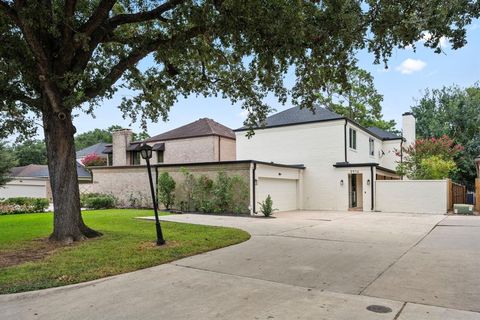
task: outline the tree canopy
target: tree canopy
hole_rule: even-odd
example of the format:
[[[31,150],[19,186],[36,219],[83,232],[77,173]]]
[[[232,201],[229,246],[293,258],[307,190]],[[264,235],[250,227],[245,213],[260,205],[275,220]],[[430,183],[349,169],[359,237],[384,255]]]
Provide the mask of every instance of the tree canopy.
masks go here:
[[[29,135],[35,130],[34,118],[41,115],[45,103],[55,112],[81,107],[91,113],[98,102],[111,96],[120,87],[131,89],[136,95],[124,99],[120,107],[125,115],[137,120],[167,118],[169,110],[178,97],[192,94],[219,95],[241,102],[249,114],[246,125],[254,125],[264,119],[270,107],[261,100],[272,91],[282,103],[290,93],[294,103],[310,108],[332,83],[348,89],[348,71],[356,65],[355,53],[362,48],[372,52],[374,63],[387,62],[395,47],[404,47],[421,39],[424,31],[432,35],[424,45],[438,50],[441,37],[446,36],[455,50],[465,44],[465,26],[480,14],[478,1],[454,0],[439,4],[435,1],[407,1],[385,2],[352,0],[324,1],[251,0],[247,1],[219,0],[181,0],[153,1],[144,0],[51,1],[0,0],[0,33],[2,37],[0,56],[2,111],[0,121],[0,134],[7,135],[17,131]],[[283,84],[283,76],[293,64],[297,81],[290,91]],[[141,70],[137,64],[147,57],[152,64]]]
[[[17,162],[17,166],[24,166],[32,164],[44,165],[47,164],[47,152],[45,142],[41,140],[27,140],[21,143],[15,145],[11,149],[13,155]]]
[[[366,127],[374,126],[389,131],[395,131],[396,124],[394,120],[387,121],[383,120],[382,109],[381,104],[383,100],[383,96],[377,92],[371,74],[364,70],[356,68],[347,72],[347,77],[349,85],[348,89],[343,89],[341,85],[337,84],[332,84],[327,87],[326,94],[317,96],[320,104],[325,105],[330,109],[339,114],[347,117]]]
[[[106,129],[98,129],[98,128],[79,134],[75,135],[75,147],[77,151],[86,148],[90,146],[101,142],[110,143],[112,142],[112,132],[116,130],[122,129],[122,127],[117,125],[113,125]]]
[[[457,86],[445,87],[440,89],[426,90],[423,96],[417,101],[416,105],[412,106],[412,110],[417,120],[416,130],[418,135],[423,138],[440,137],[443,135],[447,135],[452,138],[455,143],[463,146],[464,148],[454,159],[457,165],[457,169],[452,177],[454,180],[467,185],[472,188],[474,184],[474,180],[476,176],[476,172],[474,159],[480,154],[480,86],[476,84],[471,87],[463,89]]]
[[[131,95],[125,96],[119,108],[125,116],[145,126],[148,119],[155,121],[167,118],[170,109],[180,96],[198,95],[207,96],[221,96],[242,104],[248,115],[245,125],[251,128],[260,125],[272,108],[263,101],[271,93],[283,104],[289,96],[294,104],[313,109],[320,95],[331,94],[328,89],[338,86],[344,92],[350,90],[349,71],[356,68],[356,54],[360,49],[372,53],[374,63],[386,63],[394,49],[413,45],[428,32],[432,36],[423,44],[440,52],[439,40],[446,36],[454,50],[465,45],[466,26],[479,16],[480,4],[477,0],[425,1],[400,0],[396,1],[353,0],[322,1],[310,0],[97,0],[0,0],[0,138],[14,133],[26,137],[35,133],[37,117],[42,119],[55,212],[52,239],[70,242],[100,235],[84,224],[80,210],[78,179],[76,172],[73,117],[79,109],[91,114],[101,100],[111,98],[119,88],[128,88]],[[293,88],[285,88],[284,77],[292,68],[296,78]]]
[[[414,144],[404,147],[402,151],[403,155],[403,161],[397,167],[397,172],[402,176],[406,176],[410,179],[440,179],[451,178],[455,173],[457,167],[454,159],[459,153],[463,151],[463,146],[457,144],[447,136],[445,135],[438,138],[417,139]]]
[[[112,133],[116,130],[122,129],[122,127],[118,125],[114,125],[104,129],[98,129],[98,128],[79,134],[75,135],[75,147],[77,151],[86,148],[90,146],[101,142],[108,143],[112,143]],[[149,139],[149,135],[145,132],[136,133],[134,132],[131,138],[135,141]]]
[[[10,178],[9,174],[12,168],[17,164],[15,160],[10,151],[3,142],[0,142],[0,187],[4,186],[9,180],[10,182]]]

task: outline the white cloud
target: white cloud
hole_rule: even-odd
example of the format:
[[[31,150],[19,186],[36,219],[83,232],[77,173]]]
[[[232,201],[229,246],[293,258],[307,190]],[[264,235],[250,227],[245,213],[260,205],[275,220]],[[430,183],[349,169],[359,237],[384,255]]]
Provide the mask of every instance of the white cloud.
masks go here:
[[[420,71],[425,68],[427,64],[424,61],[415,59],[413,59],[409,58],[405,60],[395,69],[398,71],[403,74],[412,74],[412,73]]]

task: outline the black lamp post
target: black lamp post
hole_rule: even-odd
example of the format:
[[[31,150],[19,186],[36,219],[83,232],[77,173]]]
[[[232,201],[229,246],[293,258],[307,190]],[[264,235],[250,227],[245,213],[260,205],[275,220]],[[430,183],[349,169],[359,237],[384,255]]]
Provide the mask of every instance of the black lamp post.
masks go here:
[[[162,231],[159,219],[158,212],[157,203],[154,188],[152,176],[151,171],[150,160],[152,157],[152,147],[144,143],[141,147],[140,151],[142,159],[146,160],[147,167],[149,180],[154,211],[155,215],[155,219],[157,238],[157,245],[161,245],[165,244],[165,240],[164,240]]]

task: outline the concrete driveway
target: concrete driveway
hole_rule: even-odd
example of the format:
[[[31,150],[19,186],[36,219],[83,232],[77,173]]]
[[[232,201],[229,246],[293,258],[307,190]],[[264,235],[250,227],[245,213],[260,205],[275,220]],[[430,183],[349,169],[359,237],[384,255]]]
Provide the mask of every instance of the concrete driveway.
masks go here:
[[[0,319],[297,319],[388,319],[393,320],[480,319],[480,217],[468,217],[383,213],[311,212],[279,212],[274,219],[259,218],[182,215],[164,216],[162,220],[243,228],[253,235],[247,242],[157,267],[78,285],[29,293],[0,296]]]

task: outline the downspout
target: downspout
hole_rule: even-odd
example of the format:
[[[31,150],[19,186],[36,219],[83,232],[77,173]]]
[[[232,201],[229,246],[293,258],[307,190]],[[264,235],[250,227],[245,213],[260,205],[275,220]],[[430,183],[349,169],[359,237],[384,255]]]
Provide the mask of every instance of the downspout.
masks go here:
[[[256,164],[254,161],[253,165],[252,176],[252,201],[253,199],[252,208],[253,214],[256,214]]]
[[[374,175],[373,164],[371,167],[371,211],[374,211]]]
[[[157,206],[158,209],[158,198],[159,200],[158,193],[158,181],[159,177],[158,166],[155,166],[155,182],[156,180],[155,187],[155,193],[156,199],[155,199]]]
[[[218,136],[218,160],[220,163],[221,159],[221,138],[222,137]]]
[[[347,154],[347,125],[348,121],[349,120],[345,119],[344,130],[344,162],[347,163],[348,163]]]
[[[404,144],[403,131],[402,134],[400,146],[400,164],[404,163],[403,162],[403,142]],[[403,180],[403,176],[401,176],[401,180]]]

